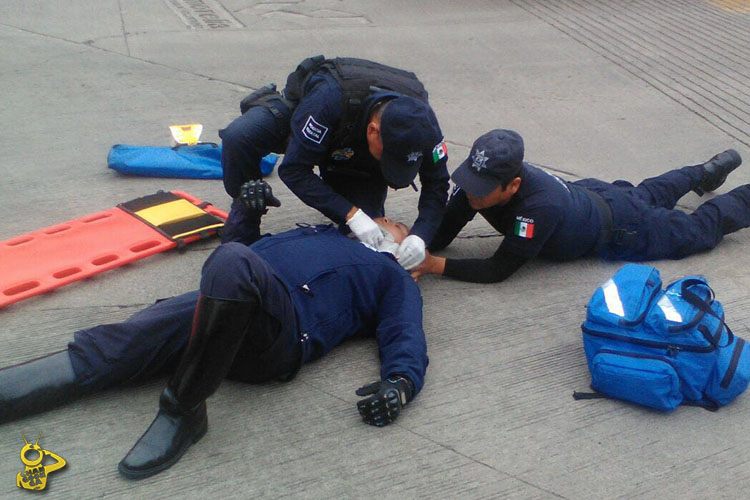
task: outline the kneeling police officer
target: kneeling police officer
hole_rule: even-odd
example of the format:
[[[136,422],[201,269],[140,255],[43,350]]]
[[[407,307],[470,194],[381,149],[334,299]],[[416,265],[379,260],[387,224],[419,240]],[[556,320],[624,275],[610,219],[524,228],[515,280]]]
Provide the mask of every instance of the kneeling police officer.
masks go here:
[[[304,60],[289,76],[283,93],[277,93],[273,84],[247,96],[241,105],[242,114],[219,133],[223,143],[222,157],[225,190],[235,199],[224,233],[224,241],[239,241],[253,239],[257,222],[249,219],[236,199],[241,196],[243,183],[260,177],[259,162],[269,152],[285,153],[279,169],[279,177],[302,201],[318,210],[337,224],[346,224],[358,239],[376,248],[383,237],[373,218],[382,216],[388,187],[397,189],[412,186],[418,172],[420,177],[419,215],[397,253],[398,262],[409,270],[424,259],[426,245],[432,240],[442,217],[448,195],[447,151],[437,119],[428,102],[428,93],[413,73],[365,60],[353,58],[326,59],[321,55]],[[320,171],[320,177],[313,171],[316,165]]]

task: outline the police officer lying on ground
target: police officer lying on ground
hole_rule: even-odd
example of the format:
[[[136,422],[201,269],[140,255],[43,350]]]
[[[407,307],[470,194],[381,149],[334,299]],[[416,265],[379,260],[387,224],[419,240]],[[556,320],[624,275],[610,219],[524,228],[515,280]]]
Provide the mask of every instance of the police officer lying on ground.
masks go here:
[[[191,444],[198,441],[207,431],[206,400],[225,378],[252,383],[274,380],[291,380],[303,363],[319,358],[345,339],[356,334],[374,335],[379,345],[381,380],[357,389],[359,412],[366,423],[380,427],[391,423],[422,388],[428,360],[422,322],[422,303],[418,287],[392,255],[408,232],[407,226],[382,218],[376,220],[385,237],[379,253],[327,226],[304,227],[260,239],[250,247],[233,241],[219,246],[204,263],[199,290],[158,302],[121,323],[107,324],[76,332],[66,351],[0,370],[0,424],[64,403],[78,396],[112,386],[133,383],[166,371],[174,372],[160,397],[158,414],[146,432],[119,464],[120,473],[130,478],[145,478],[174,465]]]
[[[538,255],[557,260],[567,260],[594,254],[605,258],[638,261],[670,258],[677,259],[715,247],[724,235],[750,226],[750,185],[745,185],[707,201],[690,214],[674,209],[676,202],[691,189],[700,195],[718,188],[741,162],[739,154],[731,149],[715,156],[705,163],[673,170],[654,178],[646,179],[636,187],[625,181],[605,182],[595,179],[566,182],[534,165],[523,161],[524,147],[522,138],[515,132],[508,130],[493,130],[476,140],[469,156],[452,175],[457,188],[449,201],[445,216],[430,247],[431,252],[447,246],[478,211],[504,238],[494,255],[486,259],[448,259],[431,255],[411,274],[416,278],[423,274],[437,274],[473,282],[499,282],[508,277],[526,262]]]
[[[377,248],[382,239],[381,231],[371,218],[383,216],[387,189],[409,187],[419,172],[422,189],[418,203],[419,215],[397,253],[398,262],[408,270],[422,261],[425,254],[425,244],[431,241],[440,222],[448,196],[449,178],[445,143],[435,115],[428,102],[426,90],[413,73],[360,59],[340,58],[329,60],[318,56],[304,60],[289,77],[282,97],[271,84],[248,96],[241,105],[243,114],[219,132],[223,144],[222,157],[225,190],[235,199],[225,230],[226,239],[254,239],[258,224],[246,216],[237,202],[244,182],[261,177],[259,166],[261,158],[270,152],[286,153],[279,169],[279,177],[302,201],[321,212],[337,224],[346,224],[359,240]],[[313,170],[316,165],[320,171],[320,177]]]

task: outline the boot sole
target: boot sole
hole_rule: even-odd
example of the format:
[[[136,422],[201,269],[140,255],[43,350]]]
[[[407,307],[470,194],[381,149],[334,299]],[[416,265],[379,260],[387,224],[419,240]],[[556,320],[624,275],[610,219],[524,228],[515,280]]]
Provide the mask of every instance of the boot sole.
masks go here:
[[[196,443],[207,433],[207,418],[199,429],[197,433],[181,447],[177,454],[167,461],[153,468],[142,470],[132,470],[123,466],[122,462],[118,464],[118,471],[124,476],[129,479],[143,479],[157,474],[167,469],[178,462],[191,445]]]

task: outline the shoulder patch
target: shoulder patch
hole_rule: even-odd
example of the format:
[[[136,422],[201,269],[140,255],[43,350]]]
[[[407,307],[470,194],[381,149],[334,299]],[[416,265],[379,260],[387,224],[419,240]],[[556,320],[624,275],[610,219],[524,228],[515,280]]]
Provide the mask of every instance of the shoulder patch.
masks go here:
[[[433,148],[432,154],[433,158],[433,162],[436,163],[447,156],[447,146],[445,141],[444,138]]]
[[[328,127],[326,127],[315,120],[311,114],[307,119],[302,129],[302,135],[309,140],[317,144],[321,144],[325,136],[328,131]]]
[[[530,239],[533,238],[534,232],[534,219],[520,216],[517,216],[515,221],[514,228],[514,235],[524,238]]]

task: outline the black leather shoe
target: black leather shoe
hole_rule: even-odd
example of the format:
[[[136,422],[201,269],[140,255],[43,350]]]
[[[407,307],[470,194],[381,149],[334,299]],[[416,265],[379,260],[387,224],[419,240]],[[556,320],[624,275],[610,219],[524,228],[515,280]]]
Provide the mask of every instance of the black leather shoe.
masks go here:
[[[192,409],[182,408],[175,398],[170,389],[166,388],[160,398],[160,408],[153,422],[133,447],[118,465],[119,472],[130,479],[142,479],[156,474],[168,468],[176,463],[192,444],[201,439],[207,431],[207,419],[206,404],[204,400]]]
[[[742,162],[741,157],[737,151],[730,149],[716,155],[703,164],[705,171],[704,177],[700,185],[693,190],[698,194],[702,196],[705,192],[713,191],[719,188],[725,181],[730,173],[738,167]]]

